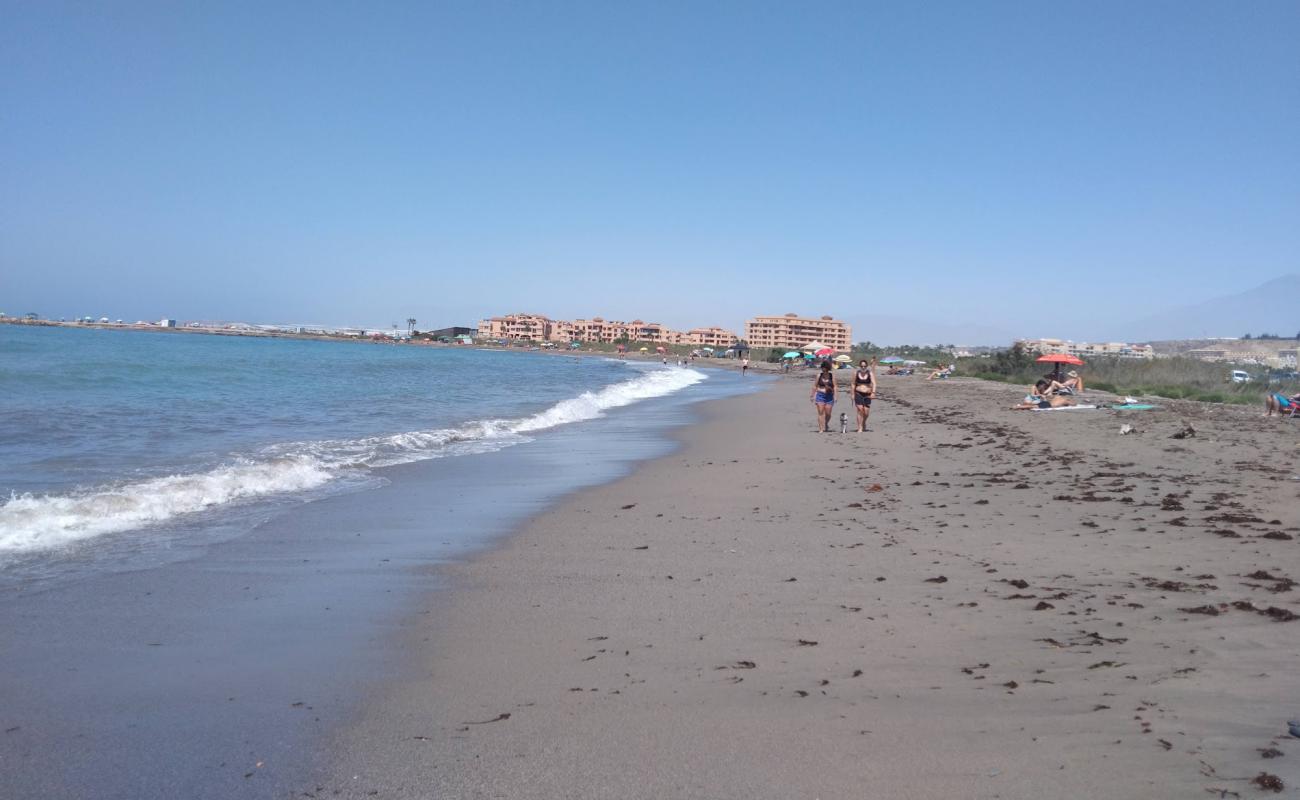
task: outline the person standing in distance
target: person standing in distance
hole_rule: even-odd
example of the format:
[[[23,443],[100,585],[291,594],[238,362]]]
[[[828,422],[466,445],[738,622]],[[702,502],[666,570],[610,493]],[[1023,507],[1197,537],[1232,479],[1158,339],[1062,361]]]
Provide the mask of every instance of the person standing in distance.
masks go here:
[[[748,368],[749,364],[749,360],[747,356],[744,356],[741,361],[742,372],[742,376],[746,375]]]
[[[876,394],[875,360],[868,363],[867,359],[861,359],[852,379],[852,394],[857,416],[857,427],[856,432],[864,432],[867,420],[869,416],[872,402]]]
[[[818,424],[818,432],[830,433],[829,423],[832,413],[835,397],[836,386],[830,360],[824,360],[821,365],[820,371],[813,384],[812,391],[810,397],[815,406]]]

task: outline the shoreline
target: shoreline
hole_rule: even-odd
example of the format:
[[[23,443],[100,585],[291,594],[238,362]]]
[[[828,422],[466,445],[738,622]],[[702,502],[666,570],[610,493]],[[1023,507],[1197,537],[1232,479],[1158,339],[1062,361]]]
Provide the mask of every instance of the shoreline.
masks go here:
[[[474,350],[500,352],[523,352],[549,356],[598,357],[646,362],[659,362],[660,356],[631,351],[621,354],[616,352],[590,349],[544,349],[539,346],[519,347],[482,344],[462,345],[428,341],[397,341],[363,337],[266,331],[230,330],[203,328],[141,326],[133,324],[67,322],[48,320],[32,321],[12,317],[0,319],[0,325],[65,328],[92,331],[125,331],[251,338],[332,342],[458,350]],[[803,373],[797,370],[786,374],[779,363],[751,359],[750,370],[755,374],[800,378]],[[740,371],[738,359],[721,357],[702,358],[688,364],[694,367]],[[1228,403],[1213,402],[1206,400],[1190,400],[1212,406],[1250,406],[1262,401],[1271,390],[1264,386],[1259,398]],[[1019,385],[1025,381],[993,380],[975,375],[960,375],[959,377],[1005,385],[1012,384]],[[1157,399],[1162,402],[1170,402],[1173,398],[1136,393],[1140,397]],[[1113,395],[1102,390],[1103,395]],[[672,353],[674,358],[681,353]]]
[[[462,345],[428,341],[403,341],[379,339],[370,337],[280,332],[177,327],[143,326],[133,324],[64,322],[48,320],[29,321],[17,318],[0,318],[0,325],[11,325],[17,327],[44,327],[76,330],[198,335],[259,339],[312,341],[438,349],[528,353],[553,357],[598,357],[645,362],[659,362],[661,356],[630,351],[621,355],[617,352],[589,349],[545,349],[538,346],[516,347],[482,344]],[[698,358],[688,366],[740,370],[738,360],[718,357]],[[781,372],[778,365],[765,362],[750,361],[750,369],[758,373],[777,374]]]
[[[679,392],[607,410],[604,416],[556,428],[507,450],[388,466],[376,475],[383,482],[280,509],[245,534],[200,544],[177,542],[194,552],[179,560],[99,570],[75,580],[0,593],[0,673],[6,676],[0,756],[13,791],[25,796],[186,797],[281,797],[320,764],[320,741],[345,720],[375,687],[406,673],[409,664],[378,644],[419,618],[420,600],[442,582],[430,565],[493,547],[517,522],[587,486],[612,480],[672,446],[669,437],[695,399],[743,389],[732,376],[715,375],[713,380]],[[68,759],[82,741],[97,743],[92,750]]]
[[[1117,412],[1042,415],[1005,412],[1000,396],[1016,390],[980,381],[931,382],[886,382],[867,436],[814,435],[803,389],[778,381],[762,392],[698,407],[703,420],[676,432],[683,446],[614,482],[578,491],[466,561],[437,567],[453,588],[429,598],[432,616],[413,621],[399,643],[415,674],[376,693],[334,741],[333,769],[317,785],[342,796],[691,797],[860,796],[867,785],[872,796],[1183,796],[1219,788],[1248,793],[1245,780],[1264,768],[1295,786],[1300,776],[1285,758],[1262,762],[1256,750],[1285,745],[1285,700],[1300,693],[1293,625],[1268,608],[1300,613],[1297,594],[1254,573],[1300,580],[1298,490],[1280,471],[1296,469],[1296,451],[1281,447],[1281,466],[1230,470],[1220,481],[1206,479],[1227,445],[1247,464],[1291,431],[1239,410],[1180,403],[1125,419],[1143,428],[1141,435],[1119,438]],[[1180,443],[1166,442],[1169,431],[1190,418],[1199,434]],[[1244,520],[1225,537],[1213,510]]]

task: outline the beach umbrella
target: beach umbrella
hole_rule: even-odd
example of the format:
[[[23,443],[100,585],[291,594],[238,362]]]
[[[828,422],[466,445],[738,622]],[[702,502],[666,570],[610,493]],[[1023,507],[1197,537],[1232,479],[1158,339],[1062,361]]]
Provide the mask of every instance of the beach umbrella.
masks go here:
[[[843,354],[836,356],[834,360],[841,363],[847,363],[852,361],[852,357],[847,354]]]
[[[705,347],[701,348],[702,351],[709,352],[714,352],[714,348],[705,346],[707,347]]]
[[[824,347],[814,352],[815,356],[821,357],[830,356],[834,351],[828,347]]]
[[[1066,354],[1045,354],[1036,359],[1036,362],[1054,364],[1053,375],[1054,380],[1059,380],[1061,376],[1061,364],[1067,364],[1075,366],[1083,366],[1084,362],[1080,359],[1074,356]]]
[[[1068,364],[1076,366],[1083,366],[1084,362],[1080,359],[1074,356],[1066,354],[1048,354],[1043,355],[1036,359],[1037,362],[1045,363]]]
[[[816,352],[823,349],[827,349],[825,345],[819,342],[814,341],[800,348],[801,351],[812,352]]]
[[[643,346],[639,348],[640,353],[641,352],[648,352],[648,347]]]
[[[656,348],[656,352],[661,354],[666,353],[666,349],[662,346],[657,346]]]
[[[802,356],[802,353],[795,351],[789,351],[783,354],[782,358],[797,358]]]
[[[892,364],[901,363],[905,360],[900,357],[896,356],[888,356],[881,359],[879,363],[886,364]]]

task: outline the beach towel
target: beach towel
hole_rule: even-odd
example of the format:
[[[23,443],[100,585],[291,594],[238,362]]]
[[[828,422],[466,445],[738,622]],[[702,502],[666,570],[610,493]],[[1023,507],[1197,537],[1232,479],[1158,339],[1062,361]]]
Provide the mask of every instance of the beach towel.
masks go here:
[[[1097,409],[1097,405],[1076,405],[1074,406],[1064,406],[1048,408],[1035,408],[1030,410],[1037,412],[1058,411],[1089,410]]]
[[[1109,406],[1112,410],[1149,410],[1158,408],[1159,407],[1151,404],[1133,403],[1126,403],[1124,404],[1116,404]]]

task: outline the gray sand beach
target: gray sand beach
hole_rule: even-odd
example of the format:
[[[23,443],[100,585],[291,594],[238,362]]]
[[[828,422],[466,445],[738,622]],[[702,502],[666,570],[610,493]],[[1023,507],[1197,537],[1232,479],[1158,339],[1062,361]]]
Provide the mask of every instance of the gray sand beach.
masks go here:
[[[1300,743],[1287,735],[1287,720],[1300,717],[1300,491],[1296,425],[1260,418],[1257,410],[1168,401],[1154,411],[1010,412],[1020,389],[975,380],[885,379],[866,435],[815,434],[804,380],[780,380],[765,392],[706,405],[702,422],[680,432],[682,448],[615,483],[583,491],[541,515],[489,553],[439,568],[452,588],[428,599],[432,612],[388,642],[416,665],[408,677],[383,689],[333,741],[330,772],[302,790],[307,796],[513,798],[1065,797],[1158,798],[1265,796],[1273,779],[1300,788]]]

